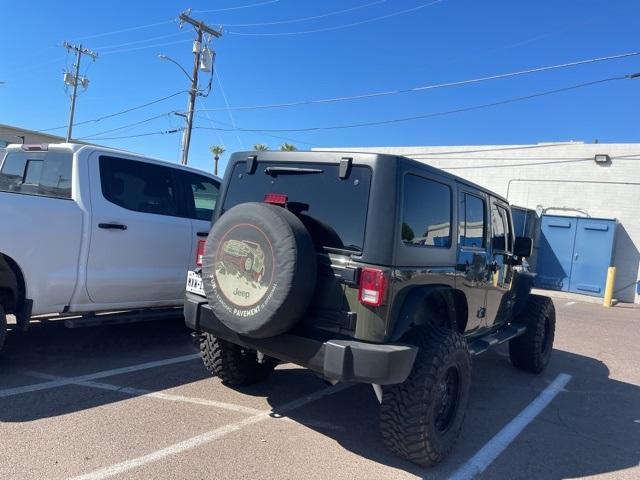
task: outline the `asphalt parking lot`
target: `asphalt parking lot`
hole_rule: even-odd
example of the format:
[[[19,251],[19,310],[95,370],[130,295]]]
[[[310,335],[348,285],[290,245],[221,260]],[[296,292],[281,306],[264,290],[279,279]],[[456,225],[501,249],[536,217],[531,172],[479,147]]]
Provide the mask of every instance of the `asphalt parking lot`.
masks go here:
[[[375,478],[384,479],[427,478],[547,479],[582,478],[638,479],[640,470],[640,309],[622,306],[611,308],[565,300],[555,300],[558,316],[555,350],[550,367],[539,377],[512,369],[505,347],[475,358],[471,399],[461,439],[452,455],[435,468],[423,469],[394,457],[384,449],[377,428],[377,402],[370,386],[329,386],[306,370],[281,364],[267,383],[236,390],[224,386],[206,372],[180,320],[69,330],[59,322],[37,325],[25,337],[11,334],[0,357],[0,435],[3,455],[0,464],[0,479],[188,478],[193,479]]]

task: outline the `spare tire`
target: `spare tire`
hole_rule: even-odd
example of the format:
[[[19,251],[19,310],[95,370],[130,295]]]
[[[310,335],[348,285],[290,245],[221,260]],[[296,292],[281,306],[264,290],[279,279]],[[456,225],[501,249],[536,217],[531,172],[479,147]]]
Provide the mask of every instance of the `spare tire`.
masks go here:
[[[211,308],[218,319],[229,328],[237,333],[255,338],[264,338],[274,336],[290,330],[306,310],[314,292],[317,268],[314,247],[311,237],[299,218],[285,208],[263,203],[244,203],[229,209],[214,224],[208,237],[203,258],[202,274],[204,290]]]

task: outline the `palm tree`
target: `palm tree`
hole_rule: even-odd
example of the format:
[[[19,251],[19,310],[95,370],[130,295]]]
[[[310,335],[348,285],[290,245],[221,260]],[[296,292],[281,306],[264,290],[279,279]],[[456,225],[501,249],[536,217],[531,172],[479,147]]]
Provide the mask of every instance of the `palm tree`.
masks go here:
[[[281,151],[296,151],[297,149],[297,147],[295,145],[287,143],[283,143],[280,148]]]
[[[253,146],[253,147],[255,151],[266,151],[268,150],[268,146],[266,144],[258,143]]]
[[[214,156],[214,174],[218,176],[218,163],[220,155],[221,155],[225,152],[225,148],[221,146],[216,145],[210,147],[210,151]]]

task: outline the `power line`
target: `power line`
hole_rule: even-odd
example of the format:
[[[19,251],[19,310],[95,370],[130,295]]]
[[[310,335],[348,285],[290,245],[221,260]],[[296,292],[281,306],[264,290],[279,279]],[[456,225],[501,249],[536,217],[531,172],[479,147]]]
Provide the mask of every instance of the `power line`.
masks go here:
[[[74,123],[74,126],[85,125],[83,124],[94,123],[99,122],[106,119],[121,115],[140,109],[144,108],[169,99],[185,93],[185,90],[173,93],[173,94],[153,100],[143,104],[113,113],[92,119],[80,122]],[[36,132],[44,133],[45,132],[57,130],[68,127],[65,125],[61,126],[38,130]]]
[[[280,136],[266,133],[262,133],[261,136],[269,137],[301,144],[308,145],[314,147],[321,147],[321,145],[303,140],[295,138]],[[215,124],[225,125],[230,127],[234,127],[229,123],[217,120],[215,121],[209,117],[206,111],[202,113],[204,113],[212,126],[215,127]],[[216,129],[216,133],[218,133],[218,137],[221,141],[223,143],[218,131]],[[197,126],[193,128],[198,128]]]
[[[98,38],[113,35],[155,27],[170,24],[176,22],[176,19],[171,19],[163,21],[147,24],[129,27],[80,37],[76,37],[72,40],[82,40]],[[280,0],[268,0],[247,5],[209,10],[198,10],[193,12],[200,13],[205,13],[220,12],[243,9],[247,8],[276,3]]]
[[[631,57],[640,55],[640,51],[638,51],[588,59],[553,65],[533,68],[517,71],[464,80],[419,86],[406,89],[399,89],[348,96],[334,97],[319,99],[269,104],[210,109],[210,111],[235,110],[233,111],[246,110],[271,109],[276,108],[287,108],[306,105],[332,103],[382,97],[416,92],[464,85],[537,73],[588,64]]]
[[[298,18],[286,20],[268,22],[256,23],[234,24],[225,24],[225,27],[245,27],[266,26],[286,24],[295,23],[329,17],[365,8],[387,2],[385,0],[378,0],[373,2],[349,8],[312,16]]]
[[[152,48],[181,44],[192,42],[192,40],[188,39],[184,39],[182,40],[178,40],[170,42],[166,42],[143,46],[122,49],[109,51],[104,53],[103,55],[108,55],[120,53],[124,53]]]
[[[93,140],[101,141],[104,140],[109,140],[124,139],[135,138],[160,135],[171,134],[180,132],[184,131],[184,127],[180,127],[174,129],[162,131],[150,132],[138,134],[124,136],[108,137],[94,138]]]
[[[303,31],[291,32],[265,33],[228,31],[227,33],[235,35],[252,36],[287,36],[308,34],[313,33],[317,33],[336,30],[356,26],[381,20],[401,15],[422,9],[442,2],[445,0],[434,0],[434,1],[411,8],[395,12],[389,14],[360,21],[335,26]]]
[[[111,129],[93,133],[79,138],[80,140],[89,139],[97,136],[122,130],[136,126],[148,123],[159,118],[166,117],[175,113],[175,111],[170,111],[139,121]]]
[[[81,37],[74,38],[74,40],[82,40],[98,38],[106,36],[112,35],[134,31],[145,29],[168,24],[175,22],[175,18],[170,20],[164,21],[149,24],[130,27],[122,29],[105,32]]]
[[[236,136],[236,138],[240,147],[243,148],[243,143],[240,137],[234,117],[229,107],[229,103],[226,95],[224,89],[221,79],[218,73],[217,69],[215,69],[214,72],[217,81],[220,88],[223,99],[227,108],[227,112]]]
[[[276,3],[281,0],[268,0],[266,1],[239,6],[215,9],[203,10],[193,10],[192,13],[213,13],[237,10],[261,6]]]
[[[625,79],[634,78],[640,74],[633,74],[608,78],[579,84],[529,95],[517,97],[499,101],[451,110],[398,118],[380,121],[328,126],[320,126],[300,128],[275,129],[239,128],[238,131],[253,132],[301,132],[345,129],[383,125],[449,115],[457,113],[461,113],[508,104],[531,99],[559,93],[613,81]],[[229,129],[219,129],[223,131],[229,131]],[[206,129],[206,127],[199,127]]]
[[[152,41],[179,36],[184,36],[186,32],[179,32],[165,35],[157,36],[135,41],[128,42],[97,47],[95,49],[103,51],[106,50],[120,48],[128,46],[133,45],[150,42]]]

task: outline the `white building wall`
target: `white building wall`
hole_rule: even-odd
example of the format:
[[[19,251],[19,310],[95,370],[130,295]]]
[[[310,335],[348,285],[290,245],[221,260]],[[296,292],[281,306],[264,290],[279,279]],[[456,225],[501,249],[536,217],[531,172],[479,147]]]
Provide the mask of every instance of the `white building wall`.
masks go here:
[[[535,209],[541,206],[547,213],[608,218],[616,218],[620,223],[617,232],[613,265],[617,267],[615,297],[622,301],[640,303],[640,296],[636,292],[640,267],[640,144],[587,144],[573,142],[551,144],[436,147],[397,147],[335,148],[329,150],[374,152],[398,154],[419,160],[474,182],[507,197],[511,204]],[[596,164],[594,158],[596,154],[608,154],[612,161],[605,165]]]

